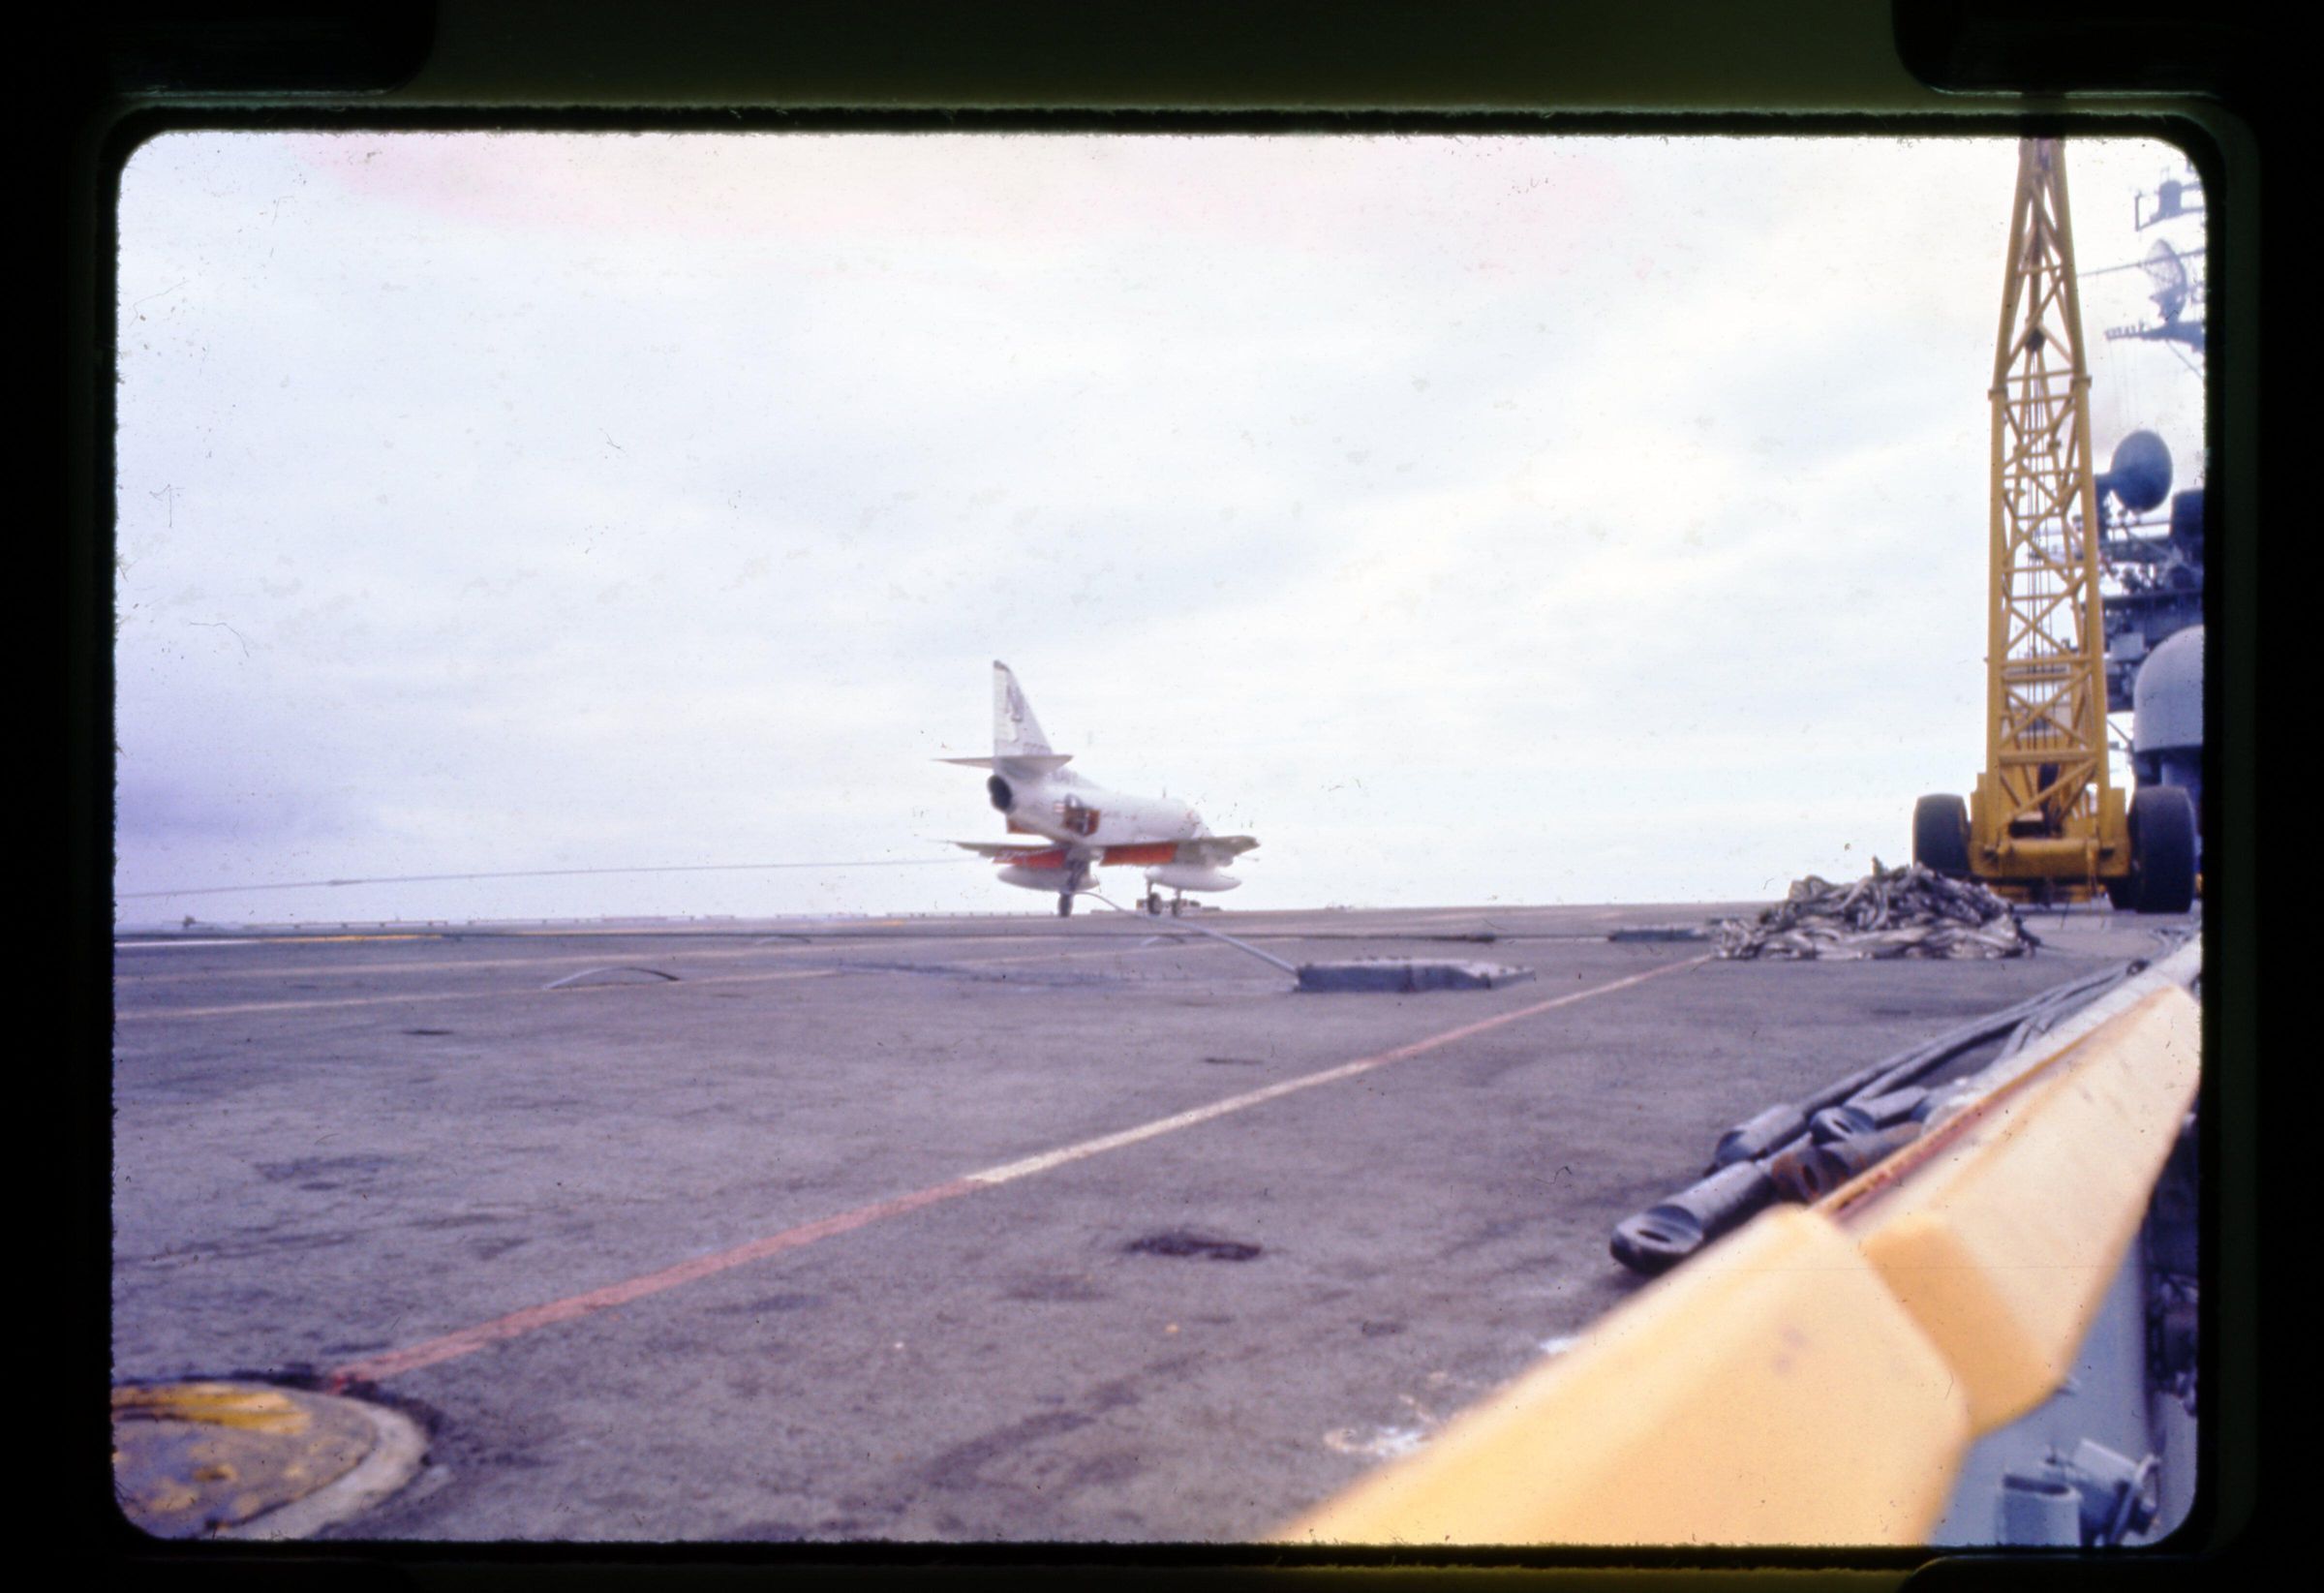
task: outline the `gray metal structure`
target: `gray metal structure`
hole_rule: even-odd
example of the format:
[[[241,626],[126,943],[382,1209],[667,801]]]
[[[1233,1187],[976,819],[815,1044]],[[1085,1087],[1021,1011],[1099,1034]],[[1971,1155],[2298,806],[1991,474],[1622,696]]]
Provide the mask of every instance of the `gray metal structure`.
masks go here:
[[[2160,1542],[2187,1518],[2197,1484],[2197,1186],[2191,1116],[2156,1192],[2140,1241],[2126,1256],[2064,1386],[2034,1411],[1975,1443],[1963,1461],[1946,1513],[1931,1535],[1935,1545],[2095,1548]]]
[[[2133,432],[2117,447],[2115,467],[2096,480],[2109,521],[2100,547],[2110,580],[2101,596],[2106,647],[2105,666],[2109,714],[2133,711],[2138,673],[2158,648],[2177,633],[2204,623],[2204,488],[2196,487],[2170,496],[2168,517],[2158,525],[2133,516],[2159,504],[2163,493],[2152,490],[2152,476],[2131,478],[2123,455],[2144,440],[2161,447],[2151,432]],[[2166,491],[2171,463],[2165,453],[2158,465]]]
[[[2195,809],[2197,869],[2203,834],[2202,771],[2203,627],[2205,616],[2205,491],[2198,485],[2173,494],[2170,451],[2154,432],[2133,431],[2117,444],[2109,469],[2096,478],[2102,522],[2100,548],[2107,578],[2101,594],[2108,714],[2132,714],[2131,764],[2138,786],[2181,786]],[[2157,318],[2151,322],[2106,329],[2107,339],[2166,343],[2198,374],[2205,350],[2203,247],[2179,249],[2158,237],[2136,264],[2150,279]],[[2173,179],[2136,199],[2136,229],[2199,220],[2204,212],[2200,183]]]
[[[2197,848],[2200,855],[2203,805],[2203,739],[2204,627],[2199,623],[2175,630],[2150,654],[2133,681],[2131,762],[2140,785],[2175,785],[2186,790],[2198,816]]]

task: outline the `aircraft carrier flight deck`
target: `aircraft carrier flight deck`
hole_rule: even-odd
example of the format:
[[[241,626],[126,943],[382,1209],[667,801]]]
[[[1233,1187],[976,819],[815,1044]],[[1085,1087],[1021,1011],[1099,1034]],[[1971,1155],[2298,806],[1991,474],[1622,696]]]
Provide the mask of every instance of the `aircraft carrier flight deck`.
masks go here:
[[[407,1479],[317,1537],[452,1541],[1251,1542],[1419,1443],[1455,1412],[1569,1341],[1644,1282],[1608,1256],[1613,1225],[1698,1177],[1718,1133],[1761,1109],[2104,964],[2146,956],[2181,918],[2027,910],[2039,953],[2002,961],[1721,962],[1697,931],[1762,904],[910,919],[123,933],[115,951],[112,1330],[115,1384],[242,1378],[373,1398],[409,1416],[424,1439]],[[1479,990],[1301,992],[1283,965],[1391,956],[1496,964],[1531,976]]]

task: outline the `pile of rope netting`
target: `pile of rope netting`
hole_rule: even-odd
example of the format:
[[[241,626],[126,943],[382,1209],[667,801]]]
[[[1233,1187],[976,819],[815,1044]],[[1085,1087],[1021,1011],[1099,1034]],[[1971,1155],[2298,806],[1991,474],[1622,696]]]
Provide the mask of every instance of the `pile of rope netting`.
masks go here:
[[[1873,873],[1851,884],[1836,884],[1812,875],[1792,883],[1785,901],[1762,911],[1754,919],[1725,919],[1713,931],[1721,958],[1732,959],[2002,958],[2032,954],[2040,941],[2023,927],[2012,905],[1979,883],[1943,877],[1917,864],[1884,871],[1875,857]]]

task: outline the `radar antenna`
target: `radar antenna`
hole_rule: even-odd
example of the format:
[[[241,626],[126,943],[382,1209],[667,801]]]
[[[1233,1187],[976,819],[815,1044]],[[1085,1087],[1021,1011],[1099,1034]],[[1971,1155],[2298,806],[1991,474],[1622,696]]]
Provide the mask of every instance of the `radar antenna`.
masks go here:
[[[2151,285],[2150,298],[2156,308],[2157,320],[2105,329],[2107,341],[2131,340],[2156,342],[2186,348],[2200,355],[2206,352],[2203,277],[2200,269],[2189,271],[2188,262],[2204,257],[2204,247],[2181,250],[2162,238],[2156,238],[2140,260],[2084,275],[2135,268],[2145,271]],[[2134,225],[2141,233],[2154,226],[2204,215],[2201,183],[2184,179],[2165,179],[2152,196],[2143,191],[2134,199]]]

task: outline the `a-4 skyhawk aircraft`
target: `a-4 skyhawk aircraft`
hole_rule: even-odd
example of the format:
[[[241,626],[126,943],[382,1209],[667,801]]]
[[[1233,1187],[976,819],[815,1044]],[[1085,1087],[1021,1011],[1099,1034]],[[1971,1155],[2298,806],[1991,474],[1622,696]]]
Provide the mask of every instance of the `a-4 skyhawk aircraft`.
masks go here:
[[[1093,870],[1104,865],[1143,865],[1148,889],[1143,904],[1149,915],[1162,912],[1162,886],[1174,891],[1169,909],[1175,917],[1183,908],[1183,892],[1228,891],[1242,883],[1221,867],[1259,844],[1252,837],[1213,837],[1191,807],[1169,799],[1133,797],[1101,789],[1064,767],[1072,755],[1053,752],[1010,668],[996,659],[994,664],[994,756],[938,760],[992,771],[986,784],[993,804],[1005,817],[1014,840],[953,843],[1002,863],[997,878],[1015,886],[1056,893],[1059,916],[1071,914],[1075,894],[1093,888]]]

